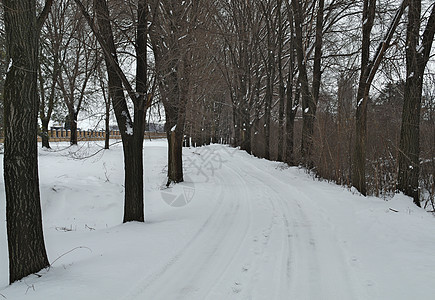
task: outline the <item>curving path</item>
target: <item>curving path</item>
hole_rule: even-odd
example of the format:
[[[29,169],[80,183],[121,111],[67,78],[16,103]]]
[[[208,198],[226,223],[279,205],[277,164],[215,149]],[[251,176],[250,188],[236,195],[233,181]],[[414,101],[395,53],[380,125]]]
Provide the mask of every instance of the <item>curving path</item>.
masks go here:
[[[190,241],[157,272],[145,278],[126,295],[125,299],[356,299],[348,264],[330,222],[310,207],[309,195],[303,189],[280,178],[279,173],[252,163],[240,152],[233,153],[221,151],[222,166],[214,174],[219,191],[214,209]]]

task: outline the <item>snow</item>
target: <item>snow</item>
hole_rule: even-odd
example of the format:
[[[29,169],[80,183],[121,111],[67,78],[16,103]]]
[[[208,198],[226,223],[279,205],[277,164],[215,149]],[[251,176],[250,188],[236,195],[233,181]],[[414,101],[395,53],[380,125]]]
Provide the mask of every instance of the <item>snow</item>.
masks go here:
[[[125,133],[128,135],[133,135],[134,131],[133,130],[133,126],[132,126],[129,114],[125,111],[124,111],[120,114],[126,118],[126,122],[125,124],[126,128]]]
[[[9,62],[8,67],[6,73],[6,74],[9,73],[13,65],[13,59],[11,58]]]
[[[117,144],[92,156],[103,144],[84,144],[71,148],[64,144],[54,145],[54,150],[39,150],[41,197],[45,238],[49,258],[53,266],[21,281],[7,287],[7,251],[5,222],[0,222],[0,298],[15,299],[288,299],[433,299],[435,271],[435,220],[433,216],[414,206],[409,198],[399,195],[387,201],[372,197],[363,197],[336,185],[315,181],[301,169],[288,167],[284,164],[255,158],[242,151],[220,145],[213,145],[201,148],[183,148],[186,183],[166,188],[166,140],[144,142],[146,222],[122,224],[123,200],[123,165],[122,144]],[[3,177],[0,182],[1,203],[0,207],[1,219],[6,219]],[[168,205],[168,200],[183,197],[186,201],[180,205]]]

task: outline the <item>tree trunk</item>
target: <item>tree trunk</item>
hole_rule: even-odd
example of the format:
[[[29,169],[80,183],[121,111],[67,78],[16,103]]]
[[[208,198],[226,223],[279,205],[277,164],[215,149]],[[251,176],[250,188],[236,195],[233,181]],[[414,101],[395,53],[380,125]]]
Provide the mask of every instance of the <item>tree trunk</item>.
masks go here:
[[[6,208],[7,230],[9,257],[9,277],[10,283],[36,272],[49,265],[44,242],[40,201],[38,170],[37,145],[37,131],[38,105],[37,82],[39,35],[42,19],[36,19],[36,0],[24,0],[18,1],[4,0],[4,7],[7,59],[9,63],[9,69],[6,76],[4,91],[5,137],[4,148],[4,177],[6,197]]]
[[[425,30],[423,34],[423,39],[421,47],[421,51],[417,51],[420,37],[420,26],[421,4],[421,0],[410,0],[408,17],[406,54],[407,76],[404,94],[404,103],[402,115],[402,123],[400,139],[398,163],[399,167],[398,182],[398,189],[406,195],[412,197],[415,204],[420,207],[419,192],[419,184],[418,182],[420,170],[419,156],[420,152],[420,122],[421,102],[424,70],[428,60],[434,37],[435,29],[435,6],[432,7],[432,11]]]
[[[49,138],[48,127],[49,121],[48,119],[45,119],[41,120],[41,133],[42,147],[45,148],[49,149],[51,148],[49,144]]]
[[[353,156],[352,173],[352,185],[359,190],[361,194],[366,195],[365,162],[366,158],[365,151],[367,135],[367,108],[369,97],[370,86],[379,67],[381,61],[390,44],[393,34],[399,23],[401,17],[405,9],[408,5],[409,0],[403,0],[400,6],[399,6],[383,40],[379,45],[373,59],[370,61],[370,44],[371,40],[370,36],[374,21],[376,4],[376,0],[365,0],[363,10],[363,31],[361,57],[361,71],[357,95],[357,101],[355,134],[356,136]]]
[[[283,57],[283,44],[284,40],[283,31],[282,16],[281,12],[282,0],[278,0],[277,3],[278,25],[279,26],[278,31],[278,55],[277,59],[278,61],[279,97],[279,103],[278,126],[279,124],[278,133],[278,152],[277,161],[283,161],[283,152],[284,130],[284,117],[285,95],[285,91],[283,69],[282,63]]]
[[[77,145],[78,143],[77,130],[77,126],[78,112],[74,111],[74,109],[73,108],[70,112],[68,116],[70,124],[70,145]]]
[[[289,75],[287,83],[286,106],[286,149],[285,162],[290,166],[296,165],[294,154],[294,126],[295,118],[299,101],[300,94],[299,89],[296,92],[295,98],[293,103],[293,64],[294,63],[290,62],[291,66],[290,68]]]
[[[184,181],[183,175],[182,164],[182,149],[183,135],[181,131],[176,128],[174,130],[170,130],[166,132],[168,141],[168,176],[167,187],[172,183],[179,183]]]
[[[295,166],[294,151],[294,123],[298,105],[299,105],[299,90],[297,87],[295,98],[293,102],[293,92],[295,64],[296,64],[295,55],[294,27],[293,14],[290,3],[286,2],[288,22],[290,27],[290,45],[289,66],[287,79],[286,96],[286,109],[285,113],[286,123],[286,141],[285,158],[285,162],[290,166]]]
[[[125,188],[124,211],[124,217],[123,222],[135,221],[144,222],[143,183],[143,158],[142,151],[143,147],[144,123],[144,112],[145,102],[138,106],[135,102],[135,116],[134,125],[131,119],[124,94],[123,83],[122,79],[116,64],[118,63],[114,41],[113,34],[111,27],[108,8],[105,0],[94,0],[95,10],[102,40],[102,46],[106,47],[105,52],[105,60],[108,76],[109,96],[112,100],[112,104],[120,131],[123,145],[125,178],[124,183]]]
[[[302,112],[303,122],[301,144],[301,155],[304,165],[308,168],[313,168],[313,163],[311,158],[312,154],[312,140],[314,120],[314,114],[312,102],[313,102],[313,98],[309,86],[305,57],[304,52],[304,47],[302,33],[303,15],[301,9],[299,0],[292,0],[292,4],[294,11],[295,33],[295,44],[299,73],[299,81],[301,85],[302,105]]]
[[[264,125],[265,147],[264,159],[270,159],[270,139],[271,111],[272,99],[273,95],[272,76],[271,74],[266,75],[269,76],[266,80],[267,80],[266,87],[265,104]]]
[[[365,173],[365,163],[366,157],[365,152],[366,148],[367,122],[367,105],[370,87],[370,83],[367,82],[372,66],[370,62],[370,36],[373,25],[375,14],[375,10],[376,0],[364,0],[363,17],[363,31],[361,67],[361,71],[358,88],[357,97],[357,106],[355,118],[355,143],[353,153],[352,176],[352,185],[363,195],[367,195]]]
[[[144,208],[143,175],[143,132],[141,142],[133,136],[123,137],[124,164],[125,176],[125,180],[124,182],[125,188],[124,215],[123,222],[137,221],[142,222],[144,221]]]
[[[247,153],[251,154],[251,136],[250,115],[249,102],[246,98],[246,79],[244,79],[240,94],[241,98],[240,121],[239,127],[240,135],[240,146],[241,150],[245,150]]]
[[[106,103],[105,122],[105,145],[104,149],[109,149],[110,145],[110,122],[109,124],[110,118],[110,101],[108,98]]]
[[[235,106],[233,103],[233,115],[232,113],[233,121],[233,125],[234,135],[232,145],[233,147],[237,147],[240,146],[241,140],[240,123],[240,110],[238,105],[236,104]]]

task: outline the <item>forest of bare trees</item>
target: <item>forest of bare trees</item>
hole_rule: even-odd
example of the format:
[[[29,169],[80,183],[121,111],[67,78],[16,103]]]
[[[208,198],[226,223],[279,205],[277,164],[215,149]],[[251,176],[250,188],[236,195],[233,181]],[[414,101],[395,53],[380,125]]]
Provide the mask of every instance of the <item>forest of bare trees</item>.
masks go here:
[[[183,182],[183,146],[201,146],[213,143],[227,143],[258,157],[285,162],[290,166],[301,166],[316,177],[357,189],[361,194],[387,197],[400,191],[411,197],[416,205],[435,211],[435,83],[433,42],[435,30],[435,6],[432,1],[410,0],[251,0],[200,0],[196,1],[148,0],[61,0],[57,1],[3,0],[0,30],[0,92],[1,128],[4,135],[4,162],[10,247],[24,248],[11,251],[11,282],[48,265],[43,244],[13,239],[24,227],[34,228],[36,242],[41,240],[39,201],[36,137],[40,134],[44,147],[49,147],[48,128],[54,114],[62,115],[71,133],[71,144],[77,144],[77,123],[79,113],[96,111],[106,118],[106,130],[109,125],[109,113],[114,115],[121,134],[124,153],[125,175],[124,221],[144,221],[143,162],[143,136],[147,120],[163,114],[168,144],[168,185]],[[24,259],[30,255],[40,257],[39,262],[23,269]]]

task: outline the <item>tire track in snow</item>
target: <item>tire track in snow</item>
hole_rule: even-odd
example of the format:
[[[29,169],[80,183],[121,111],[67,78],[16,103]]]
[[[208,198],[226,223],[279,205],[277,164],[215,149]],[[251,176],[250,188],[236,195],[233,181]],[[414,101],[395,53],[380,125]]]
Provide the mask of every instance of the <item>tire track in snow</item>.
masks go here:
[[[342,253],[333,231],[318,226],[327,227],[331,224],[314,219],[322,217],[315,207],[306,204],[310,202],[310,195],[297,186],[271,173],[267,167],[258,167],[252,157],[244,157],[240,151],[234,157],[222,150],[223,167],[214,174],[218,180],[220,188],[216,208],[194,236],[177,255],[173,257],[161,270],[142,280],[129,294],[125,299],[297,299],[356,299],[347,276],[346,264],[343,260]],[[334,285],[334,281],[340,281],[339,287],[349,286],[346,290],[337,290]],[[329,256],[325,255],[321,251],[326,251]],[[330,260],[325,262],[325,256]]]
[[[293,256],[291,265],[291,299],[357,299],[350,278],[349,267],[334,231],[333,226],[324,217],[319,209],[311,204],[309,192],[302,190],[300,186],[284,181],[282,177],[273,175],[266,169],[261,169],[254,164],[250,164],[245,160],[241,160],[247,169],[252,169],[249,173],[260,181],[265,182],[267,187],[271,189],[279,196],[285,190],[285,197],[277,197],[285,208],[285,220],[291,224],[290,232]],[[320,227],[319,220],[323,223]],[[258,178],[258,174],[262,175]]]
[[[266,250],[270,247],[271,237],[275,235],[275,229],[277,222],[278,213],[272,200],[265,202],[260,192],[262,188],[258,189],[252,188],[256,186],[262,187],[255,182],[249,182],[246,177],[241,176],[242,171],[235,168],[236,164],[227,164],[225,167],[226,171],[230,171],[233,176],[226,176],[227,181],[233,180],[236,176],[238,183],[251,188],[245,189],[251,204],[251,225],[243,242],[237,253],[231,259],[230,266],[221,277],[221,279],[207,295],[206,299],[253,299],[252,291],[259,286],[263,286],[267,288],[267,292],[261,298],[270,298],[271,290],[273,294],[273,289],[270,282],[257,284],[262,280],[257,277],[263,273],[264,265],[269,263],[267,257],[270,253]]]
[[[159,272],[142,280],[129,294],[125,299],[142,299],[146,298],[155,299],[203,299],[229,266],[231,261],[227,261],[237,252],[245,237],[251,221],[249,203],[246,198],[247,190],[243,182],[235,182],[232,190],[226,190],[222,188],[218,196],[221,200],[218,209],[213,212],[198,232],[177,255],[170,260]],[[231,195],[237,188],[241,189],[235,196]],[[237,201],[227,201],[232,199]],[[219,185],[223,187],[224,183]]]

